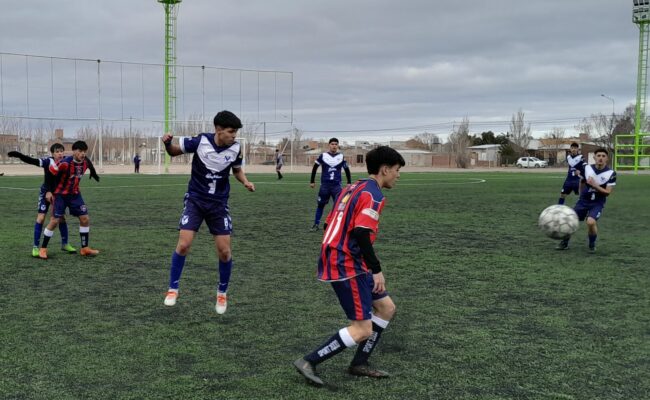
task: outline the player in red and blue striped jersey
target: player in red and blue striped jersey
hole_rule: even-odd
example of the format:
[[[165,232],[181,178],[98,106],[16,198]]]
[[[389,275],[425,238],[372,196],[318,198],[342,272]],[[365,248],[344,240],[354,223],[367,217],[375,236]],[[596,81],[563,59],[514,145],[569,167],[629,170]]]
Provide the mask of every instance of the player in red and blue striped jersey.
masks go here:
[[[394,187],[400,175],[400,168],[405,165],[403,157],[395,150],[384,145],[368,152],[366,160],[369,177],[345,188],[337,199],[332,210],[328,216],[318,264],[318,279],[331,284],[350,323],[347,327],[343,328],[315,350],[294,362],[294,366],[310,383],[320,386],[324,382],[316,375],[315,366],[350,347],[358,346],[348,370],[349,374],[379,378],[389,377],[388,373],[370,367],[368,360],[382,333],[395,313],[395,305],[386,290],[385,282],[380,263],[375,254],[373,244],[378,230],[379,218],[385,202],[382,189]]]
[[[90,178],[94,179],[99,183],[99,178],[91,161],[86,157],[87,145],[84,141],[76,141],[72,147],[73,155],[64,158],[57,164],[50,164],[49,170],[56,178],[54,189],[53,217],[44,231],[43,243],[39,251],[39,258],[47,259],[47,247],[50,239],[54,234],[53,230],[65,214],[65,209],[69,209],[70,214],[79,218],[80,225],[79,229],[81,240],[81,246],[80,255],[85,256],[94,256],[100,252],[89,247],[89,220],[87,208],[79,190],[79,183],[86,170],[90,170]]]
[[[61,143],[55,143],[50,147],[51,157],[38,158],[33,158],[16,151],[12,151],[8,153],[9,157],[19,158],[22,162],[43,168],[44,172],[44,181],[40,188],[37,216],[34,228],[32,256],[39,257],[40,238],[43,228],[46,215],[53,200],[53,195],[55,179],[49,169],[50,164],[59,163],[63,157],[65,148]],[[76,253],[76,249],[68,243],[68,229],[66,221],[62,216],[58,225],[61,236],[62,250],[71,253]]]

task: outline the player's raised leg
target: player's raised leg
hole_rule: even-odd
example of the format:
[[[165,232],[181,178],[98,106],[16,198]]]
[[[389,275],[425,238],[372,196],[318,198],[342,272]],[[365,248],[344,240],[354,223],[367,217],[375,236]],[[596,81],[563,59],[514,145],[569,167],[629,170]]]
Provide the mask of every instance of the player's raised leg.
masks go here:
[[[184,266],[187,254],[189,253],[195,234],[194,230],[181,229],[179,232],[179,236],[177,244],[171,260],[169,284],[164,303],[167,306],[175,306],[178,296],[180,280]]]

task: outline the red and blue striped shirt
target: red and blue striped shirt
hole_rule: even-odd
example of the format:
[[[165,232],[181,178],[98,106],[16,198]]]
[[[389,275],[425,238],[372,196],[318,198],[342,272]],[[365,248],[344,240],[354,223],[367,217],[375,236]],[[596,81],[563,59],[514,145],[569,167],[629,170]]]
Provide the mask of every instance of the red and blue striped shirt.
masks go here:
[[[367,274],[369,270],[362,256],[361,250],[356,240],[351,234],[354,229],[359,227],[371,229],[370,239],[373,243],[378,232],[379,216],[384,206],[385,200],[378,183],[371,178],[358,181],[352,185],[345,188],[340,194],[327,218],[327,226],[322,243],[321,253],[318,264],[318,279],[322,281],[340,281],[349,279],[361,274]]]
[[[68,195],[69,194],[79,194],[79,182],[89,165],[86,159],[80,162],[74,160],[73,156],[64,157],[58,164],[51,163],[49,169],[52,174],[56,176],[56,182],[54,194]]]

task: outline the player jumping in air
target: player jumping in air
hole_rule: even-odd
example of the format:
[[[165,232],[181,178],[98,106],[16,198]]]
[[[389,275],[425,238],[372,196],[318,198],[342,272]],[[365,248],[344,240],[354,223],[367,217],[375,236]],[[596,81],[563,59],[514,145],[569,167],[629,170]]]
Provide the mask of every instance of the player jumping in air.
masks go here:
[[[39,249],[40,239],[46,215],[53,199],[52,193],[54,189],[55,178],[49,171],[50,163],[55,164],[60,162],[64,154],[64,146],[59,143],[55,143],[50,147],[51,157],[36,159],[15,151],[8,152],[8,156],[18,158],[23,162],[39,167],[43,168],[44,172],[44,181],[40,188],[36,221],[34,227],[32,257],[39,257]],[[62,216],[58,225],[61,236],[62,250],[71,253],[76,253],[76,249],[68,243],[68,228],[65,218]]]
[[[329,141],[329,151],[321,154],[315,162],[311,172],[310,185],[311,189],[315,187],[315,176],[319,167],[322,167],[321,178],[321,183],[317,199],[317,208],[315,214],[314,222],[310,231],[318,231],[321,218],[324,212],[324,208],[328,203],[331,196],[334,203],[341,192],[341,170],[344,169],[346,174],[347,184],[351,184],[351,174],[343,154],[338,152],[339,148],[339,142],[337,138],[331,138]]]
[[[349,374],[379,378],[389,377],[388,373],[370,367],[368,360],[372,352],[376,347],[382,333],[395,313],[395,305],[386,290],[384,275],[372,245],[377,234],[380,214],[385,204],[382,188],[393,188],[400,175],[400,168],[406,164],[403,157],[395,150],[385,145],[367,152],[366,161],[369,178],[360,180],[345,189],[335,202],[332,210],[327,218],[318,266],[318,279],[331,284],[351,325],[340,330],[312,352],[294,362],[294,367],[312,384],[320,386],[324,383],[316,374],[315,367],[319,364],[348,348],[358,345],[348,370]]]
[[[69,209],[70,214],[79,218],[80,228],[81,246],[80,255],[85,256],[94,256],[100,252],[89,247],[89,221],[88,210],[81,195],[79,188],[79,183],[86,170],[90,170],[90,178],[94,179],[99,183],[99,178],[92,163],[86,156],[88,145],[83,141],[77,141],[72,145],[73,155],[64,158],[57,164],[50,163],[49,170],[55,177],[53,212],[53,217],[44,231],[44,236],[41,248],[39,250],[39,258],[48,259],[47,247],[56,227],[64,216],[66,208]]]
[[[582,168],[584,163],[582,155],[579,152],[579,147],[578,143],[574,142],[570,145],[570,153],[567,157],[568,169],[568,173],[562,188],[560,197],[557,204],[564,204],[566,196],[572,192],[574,192],[577,196],[579,193],[580,177],[579,172]]]
[[[173,136],[167,132],[162,138],[167,152],[171,157],[193,152],[191,176],[184,202],[184,206],[179,225],[179,238],[171,261],[169,287],[164,302],[165,306],[175,306],[178,297],[179,283],[185,261],[195,235],[204,220],[214,238],[216,250],[219,260],[219,281],[217,290],[216,311],[220,315],[227,311],[227,291],[232,268],[231,241],[232,223],[228,205],[230,187],[229,176],[231,168],[236,179],[243,184],[245,188],[251,192],[255,191],[254,184],[248,181],[242,167],[242,156],[240,143],[235,140],[237,132],[242,126],[240,119],[230,111],[221,111],[214,118],[215,133],[202,133],[194,137],[180,137],[178,145],[172,143]]]
[[[607,166],[608,158],[608,153],[606,149],[600,148],[595,151],[595,164],[584,164],[581,173],[582,179],[580,183],[580,197],[574,208],[581,222],[586,219],[588,230],[589,247],[590,251],[594,252],[598,233],[597,220],[601,217],[607,198],[612,192],[616,183],[616,172]],[[561,241],[557,248],[559,250],[564,250],[568,248],[569,242],[569,238]]]

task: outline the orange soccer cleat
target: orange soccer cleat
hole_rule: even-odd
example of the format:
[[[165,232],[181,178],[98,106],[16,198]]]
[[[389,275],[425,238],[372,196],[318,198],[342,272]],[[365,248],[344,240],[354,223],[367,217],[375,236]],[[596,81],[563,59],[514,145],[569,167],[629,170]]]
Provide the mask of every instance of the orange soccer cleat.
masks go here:
[[[43,259],[48,259],[47,250],[47,248],[40,248],[38,252],[38,258]]]
[[[96,250],[89,247],[82,247],[80,251],[80,255],[85,256],[96,256],[98,253],[99,255],[99,250]]]

